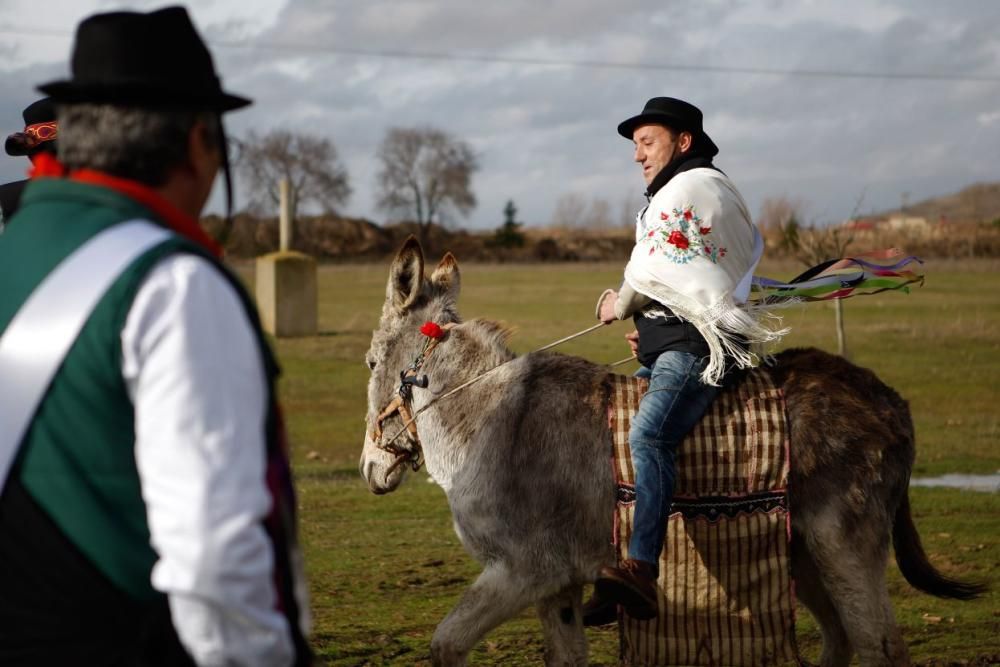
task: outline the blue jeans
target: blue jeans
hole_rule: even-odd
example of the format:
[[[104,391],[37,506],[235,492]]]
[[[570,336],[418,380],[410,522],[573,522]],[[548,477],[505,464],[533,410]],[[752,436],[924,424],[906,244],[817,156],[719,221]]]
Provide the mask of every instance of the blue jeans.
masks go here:
[[[658,565],[674,490],[676,475],[675,460],[680,443],[699,421],[721,388],[702,383],[700,376],[708,362],[708,357],[700,357],[686,352],[668,351],[660,354],[648,375],[651,384],[631,422],[629,440],[635,476],[636,498],[632,532],[628,552],[630,558]],[[641,369],[636,376],[648,376]]]

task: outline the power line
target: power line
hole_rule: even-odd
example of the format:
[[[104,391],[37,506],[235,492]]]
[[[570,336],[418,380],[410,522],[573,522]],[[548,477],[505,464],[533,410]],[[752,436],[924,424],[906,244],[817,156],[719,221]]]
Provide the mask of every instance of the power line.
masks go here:
[[[833,69],[816,69],[749,67],[674,63],[626,62],[586,59],[580,60],[553,58],[506,56],[487,54],[352,48],[303,43],[261,42],[253,43],[219,40],[206,40],[213,47],[238,50],[254,50],[293,53],[319,53],[363,58],[367,57],[412,60],[474,62],[542,67],[576,67],[581,68],[686,72],[716,74],[735,74],[816,78],[869,79],[992,83],[1000,83],[1000,76],[995,76],[926,72],[870,72]],[[0,34],[21,36],[28,35],[69,38],[71,33],[39,28],[32,28],[17,30],[0,28]]]

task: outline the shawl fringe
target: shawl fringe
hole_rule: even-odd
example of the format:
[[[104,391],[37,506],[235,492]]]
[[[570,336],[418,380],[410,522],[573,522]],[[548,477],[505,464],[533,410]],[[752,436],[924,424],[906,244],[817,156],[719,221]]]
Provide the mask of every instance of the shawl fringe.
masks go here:
[[[727,368],[727,361],[731,359],[738,368],[752,368],[769,357],[765,350],[789,332],[789,328],[780,326],[782,318],[772,313],[767,305],[750,302],[738,306],[729,295],[708,308],[664,285],[657,285],[655,291],[633,278],[626,267],[626,278],[633,288],[660,303],[667,303],[675,315],[693,324],[703,336],[710,350],[710,360],[700,378],[708,385],[719,386]],[[664,311],[658,308],[643,311],[643,316],[656,316]]]

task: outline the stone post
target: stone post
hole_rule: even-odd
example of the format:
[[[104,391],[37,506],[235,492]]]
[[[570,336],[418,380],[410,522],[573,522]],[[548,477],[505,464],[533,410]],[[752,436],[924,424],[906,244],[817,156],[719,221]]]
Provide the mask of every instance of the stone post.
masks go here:
[[[292,221],[291,219],[292,199],[290,191],[290,184],[287,178],[283,178],[279,183],[280,206],[279,215],[279,251],[286,252],[291,250],[292,232]]]
[[[276,337],[308,336],[316,334],[318,329],[317,314],[317,269],[315,260],[310,256],[291,250],[293,220],[291,215],[292,195],[287,178],[280,181],[279,251],[258,258],[256,266],[256,295],[263,328]]]

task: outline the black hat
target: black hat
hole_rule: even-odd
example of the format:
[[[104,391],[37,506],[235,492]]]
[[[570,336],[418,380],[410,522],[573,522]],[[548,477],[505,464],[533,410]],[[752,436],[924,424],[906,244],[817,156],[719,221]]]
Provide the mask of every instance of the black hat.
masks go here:
[[[55,151],[55,141],[57,134],[57,128],[55,108],[50,98],[44,98],[32,103],[23,110],[22,115],[25,126],[24,131],[12,134],[7,137],[4,147],[7,154],[13,156],[31,155],[43,150]]]
[[[35,124],[45,122],[52,122],[56,120],[56,113],[54,105],[50,97],[45,97],[34,102],[29,105],[23,110],[22,115],[23,120],[26,127]]]
[[[77,29],[71,63],[72,79],[52,82],[39,86],[39,90],[51,96],[56,104],[85,102],[115,104],[142,108],[227,112],[251,104],[251,100],[223,92],[209,52],[183,7],[168,7],[148,13],[122,11],[94,15],[82,21]]]
[[[649,99],[641,113],[624,121],[618,125],[618,133],[627,139],[632,139],[635,128],[640,125],[654,123],[664,125],[676,131],[688,131],[694,136],[694,146],[699,148],[701,152],[714,156],[718,153],[718,148],[708,135],[703,131],[703,115],[700,109],[689,103],[678,99],[667,97],[657,97]]]

